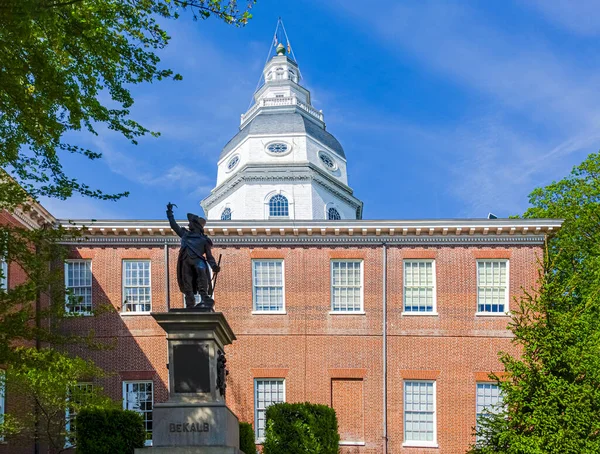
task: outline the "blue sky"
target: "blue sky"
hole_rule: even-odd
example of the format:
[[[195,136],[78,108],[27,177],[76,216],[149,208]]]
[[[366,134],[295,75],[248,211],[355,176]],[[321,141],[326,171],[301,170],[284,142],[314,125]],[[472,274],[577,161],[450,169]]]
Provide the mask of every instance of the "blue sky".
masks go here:
[[[116,203],[77,198],[64,202],[44,199],[43,204],[59,218],[162,219],[167,201],[178,204],[180,218],[187,211],[202,213],[199,203],[214,186],[219,151],[238,130],[240,114],[247,109],[265,61],[278,16],[282,17],[307,86],[313,93],[313,106],[324,111],[327,129],[339,139],[346,152],[350,185],[365,204],[364,219],[385,219],[485,217],[490,211],[502,217],[523,212],[527,207],[527,195],[535,188],[567,175],[572,167],[600,148],[600,80],[599,1],[540,0],[491,2],[405,1],[381,1],[370,4],[353,0],[285,1],[259,0],[253,9],[254,19],[240,30],[213,19],[194,23],[188,16],[164,24],[173,40],[161,54],[162,62],[184,76],[181,82],[166,81],[132,88],[136,100],[131,116],[149,128],[162,132],[161,138],[144,137],[136,147],[114,133],[101,129],[99,138],[81,137],[79,142],[104,153],[103,160],[90,163],[79,157],[66,157],[66,171],[107,192],[130,191],[132,195]]]

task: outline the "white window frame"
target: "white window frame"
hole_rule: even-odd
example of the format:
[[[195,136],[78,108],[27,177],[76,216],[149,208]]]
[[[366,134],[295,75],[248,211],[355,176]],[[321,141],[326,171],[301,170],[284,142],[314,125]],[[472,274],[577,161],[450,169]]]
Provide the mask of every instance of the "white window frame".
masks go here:
[[[403,440],[402,447],[431,447],[436,448],[438,447],[437,434],[438,434],[437,427],[437,387],[436,380],[408,379],[403,380],[403,392],[402,396],[403,402],[403,407],[402,411],[403,417]],[[410,440],[406,440],[406,383],[416,383],[414,382],[425,383],[433,383],[433,441]]]
[[[9,287],[8,263],[4,257],[0,257],[0,266],[2,274],[2,276],[0,279],[0,290],[8,291],[8,285]]]
[[[122,395],[123,409],[127,410],[126,388],[127,384],[144,384],[151,383],[152,387],[151,386],[152,412],[152,422],[153,426],[152,429],[152,435],[154,432],[154,421],[155,423],[154,414],[154,407],[155,403],[154,396],[154,390],[155,388],[153,380],[124,380],[122,383]],[[145,446],[152,446],[152,438],[145,440]],[[143,415],[143,412],[140,413]],[[145,427],[144,428],[147,434]]]
[[[510,298],[510,259],[477,259],[476,262],[475,272],[476,274],[476,290],[477,294],[476,311],[476,316],[491,317],[505,317],[510,315],[510,310],[509,306]],[[504,303],[505,309],[503,312],[480,312],[479,309],[479,263],[483,262],[506,262],[506,284],[505,299]]]
[[[71,442],[69,438],[69,434],[71,431],[71,419],[72,417],[69,405],[67,405],[65,413],[65,429],[66,435],[65,444],[64,448],[69,448],[72,446]],[[84,386],[90,386],[93,391],[94,384],[91,382],[78,382],[73,386],[80,388]],[[68,403],[70,400],[70,395],[68,390],[67,401]],[[74,416],[76,417],[76,412]]]
[[[503,402],[502,391],[498,383],[491,382],[487,381],[477,381],[476,384],[475,389],[476,393],[475,405],[476,427],[475,425],[476,431],[477,431],[479,427],[478,408],[478,404],[477,400],[479,395],[478,394],[477,390],[478,390],[479,385],[489,385],[496,386],[498,389],[499,402]],[[481,437],[477,437],[477,442],[482,441]]]
[[[364,259],[330,259],[330,309],[329,314],[334,315],[365,315],[364,304],[364,289],[365,285],[364,280]],[[353,311],[343,311],[334,309],[333,275],[333,265],[334,261],[340,263],[345,262],[360,263],[360,309]]]
[[[258,389],[257,382],[264,381],[281,381],[283,385],[283,400],[284,404],[287,400],[286,395],[286,378],[254,378],[254,426],[255,444],[261,444],[264,442],[264,438],[258,438],[258,414],[259,410],[257,406],[258,396],[257,397]],[[263,409],[259,409],[266,411],[267,407]]]
[[[437,294],[436,263],[435,259],[403,259],[403,275],[402,310],[401,316],[438,316],[437,305]],[[432,312],[407,311],[405,310],[406,304],[406,262],[414,263],[416,262],[425,263],[432,262],[432,273],[433,293]]]
[[[252,291],[253,301],[252,314],[255,315],[282,314],[286,314],[285,289],[285,261],[282,259],[262,259],[258,258],[256,259],[252,259],[251,265],[252,269]],[[282,280],[282,306],[281,310],[271,311],[273,310],[258,310],[256,306],[256,297],[255,274],[255,262],[279,262],[283,265],[281,266]]]
[[[68,314],[71,314],[85,316],[89,316],[93,315],[93,280],[92,259],[70,259],[64,261],[64,274],[65,288],[71,288],[68,285],[68,268],[69,264],[74,263],[90,262],[90,276],[91,280],[90,285],[90,311],[70,311],[68,307],[65,306],[65,309]]]
[[[121,276],[122,286],[122,304],[121,315],[129,316],[142,315],[147,315],[151,313],[152,309],[152,261],[149,259],[122,259],[122,272]],[[148,286],[150,290],[150,311],[126,311],[125,296],[125,262],[149,262],[149,282]]]

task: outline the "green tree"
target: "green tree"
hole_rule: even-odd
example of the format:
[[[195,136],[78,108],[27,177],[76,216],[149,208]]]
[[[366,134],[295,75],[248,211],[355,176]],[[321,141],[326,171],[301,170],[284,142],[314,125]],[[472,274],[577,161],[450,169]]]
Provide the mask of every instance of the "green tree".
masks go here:
[[[509,379],[500,382],[505,409],[497,415],[490,415],[482,420],[478,434],[480,440],[471,452],[484,454],[499,453],[551,453],[572,454],[600,452],[600,289],[600,154],[592,154],[567,177],[546,187],[537,189],[530,195],[531,208],[523,216],[529,218],[564,218],[563,227],[549,238],[546,253],[541,267],[538,290],[525,295],[510,324],[515,344],[521,348],[521,355],[516,357],[503,353],[501,358]]]
[[[6,391],[15,396],[21,396],[23,400],[32,399],[36,405],[22,405],[18,412],[9,418],[9,423],[3,427],[4,435],[19,434],[19,441],[30,441],[40,435],[51,454],[60,453],[67,447],[76,446],[74,421],[77,414],[83,409],[105,409],[118,408],[117,404],[104,395],[99,387],[86,383],[105,374],[91,362],[61,353],[54,349],[44,348],[39,350],[28,348],[18,348],[12,353],[20,360],[12,363],[6,370]],[[35,431],[37,421],[40,434]]]

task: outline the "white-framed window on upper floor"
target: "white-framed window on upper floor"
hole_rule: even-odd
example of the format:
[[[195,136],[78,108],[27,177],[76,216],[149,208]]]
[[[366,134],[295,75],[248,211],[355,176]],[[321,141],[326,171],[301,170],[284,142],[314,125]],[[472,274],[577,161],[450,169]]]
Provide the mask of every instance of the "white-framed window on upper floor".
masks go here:
[[[252,260],[253,297],[253,313],[282,313],[285,311],[284,296],[284,260],[262,259]]]
[[[69,291],[66,296],[65,311],[69,313],[88,315],[92,313],[92,275],[91,260],[67,260],[64,265],[65,288]]]
[[[86,402],[93,390],[93,384],[88,382],[80,382],[71,387],[67,391],[68,406],[67,407],[65,417],[65,431],[66,433],[65,448],[75,445],[75,420],[80,406]]]
[[[364,313],[363,292],[363,282],[364,278],[363,265],[363,260],[359,259],[351,260],[331,260],[331,313]]]
[[[132,410],[141,414],[144,422],[144,426],[146,433],[146,445],[150,446],[152,442],[153,416],[153,404],[154,400],[153,391],[153,381],[123,381],[123,408],[127,410]]]
[[[275,79],[278,80],[283,80],[284,73],[284,69],[281,67],[277,67],[275,71]]]
[[[478,430],[482,419],[502,411],[503,407],[503,402],[501,390],[497,383],[486,382],[476,383],[476,426]],[[483,437],[479,436],[478,435],[477,440],[482,441]]]
[[[0,257],[0,290],[4,290],[4,291],[8,290],[8,264],[5,258],[4,257]]]
[[[123,260],[122,266],[123,296],[123,313],[147,313],[151,311],[151,264],[150,260],[129,260]]]
[[[509,304],[509,290],[508,286],[509,278],[509,261],[504,259],[499,260],[495,259],[492,260],[486,259],[477,261],[477,313],[489,315],[507,315]]]
[[[403,314],[408,315],[431,315],[436,313],[436,291],[435,264],[435,260],[407,259],[403,261]]]
[[[264,441],[266,424],[266,409],[272,404],[285,402],[285,380],[281,378],[267,378],[263,379],[254,379],[254,422],[256,442],[260,443]]]
[[[421,446],[425,447],[429,446],[433,447],[437,446],[436,409],[436,382],[427,380],[406,380],[404,384],[404,441],[403,446]]]

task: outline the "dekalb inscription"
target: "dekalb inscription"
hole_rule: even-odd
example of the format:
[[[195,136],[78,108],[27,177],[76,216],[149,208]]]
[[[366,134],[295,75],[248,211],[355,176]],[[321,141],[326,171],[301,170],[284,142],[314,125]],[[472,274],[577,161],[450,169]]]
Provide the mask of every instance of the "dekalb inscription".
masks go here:
[[[202,423],[198,422],[194,423],[169,423],[169,432],[209,432],[209,423]]]

